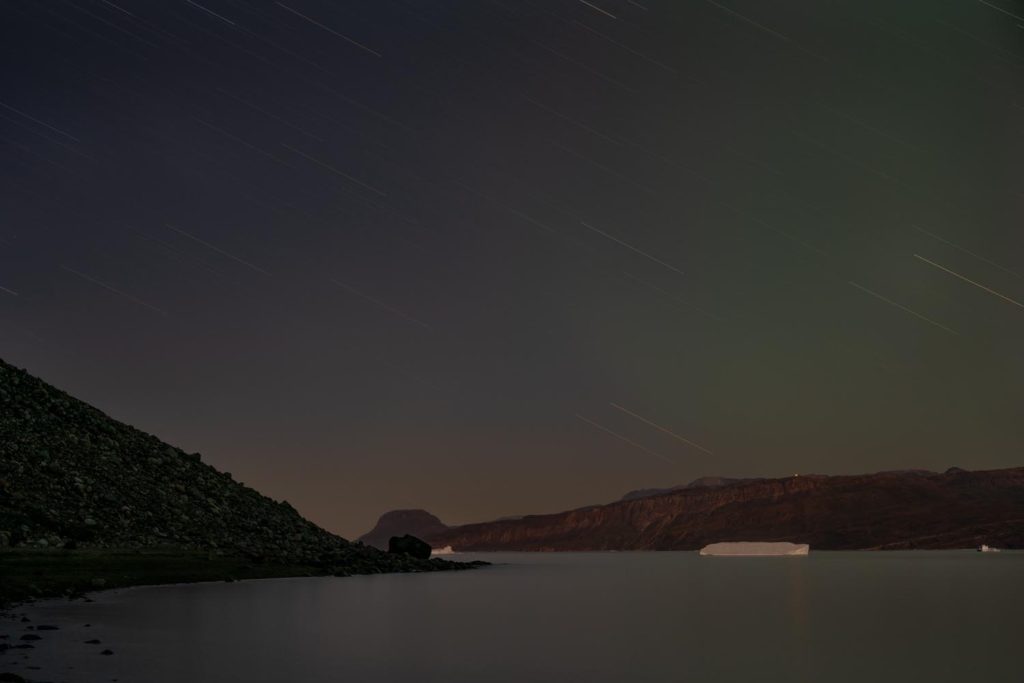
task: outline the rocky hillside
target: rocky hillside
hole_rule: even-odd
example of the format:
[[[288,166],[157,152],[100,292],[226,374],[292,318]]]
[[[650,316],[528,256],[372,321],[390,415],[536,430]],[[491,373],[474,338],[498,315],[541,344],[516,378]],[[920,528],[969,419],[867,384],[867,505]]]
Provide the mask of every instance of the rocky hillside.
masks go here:
[[[851,549],[970,548],[984,543],[1005,548],[1024,548],[1024,468],[970,472],[953,468],[944,473],[911,471],[849,476],[799,476],[777,479],[744,480],[717,486],[701,486],[560,513],[454,527],[429,539],[434,546],[449,545],[460,551],[524,550],[688,550],[721,541],[787,541],[811,544],[812,549]]]
[[[428,539],[449,529],[439,518],[424,510],[416,509],[408,510],[396,510],[388,512],[382,515],[373,529],[369,532],[359,537],[359,541],[369,546],[381,549],[387,549],[391,537],[398,536],[403,536],[407,534],[423,539]]]
[[[288,502],[276,502],[202,462],[199,453],[186,453],[115,419],[0,360],[0,547],[104,549],[171,547],[241,554],[251,559],[282,563],[330,565],[341,571],[369,571],[408,570],[412,558],[401,558],[348,542],[304,519]]]

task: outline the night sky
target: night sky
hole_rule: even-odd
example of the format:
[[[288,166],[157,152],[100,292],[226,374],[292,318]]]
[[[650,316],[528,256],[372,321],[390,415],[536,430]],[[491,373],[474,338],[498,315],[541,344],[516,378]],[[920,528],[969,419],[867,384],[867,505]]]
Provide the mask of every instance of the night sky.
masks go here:
[[[1,0],[0,13],[0,356],[127,422],[188,450],[342,535],[357,536],[388,508],[425,507],[452,524],[608,501],[633,488],[672,485],[703,475],[774,476],[913,468],[992,468],[1024,464],[1024,4],[1010,0],[785,0],[429,0]]]

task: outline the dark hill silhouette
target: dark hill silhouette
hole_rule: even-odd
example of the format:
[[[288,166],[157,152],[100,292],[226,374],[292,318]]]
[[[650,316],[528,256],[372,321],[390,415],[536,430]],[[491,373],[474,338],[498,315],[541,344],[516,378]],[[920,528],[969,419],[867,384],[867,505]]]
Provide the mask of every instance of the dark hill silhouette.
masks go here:
[[[421,539],[428,539],[449,529],[440,519],[424,510],[418,509],[407,510],[393,510],[382,515],[373,529],[357,539],[365,544],[382,550],[388,548],[390,538],[411,535]]]
[[[340,574],[430,570],[465,566],[438,560],[422,561],[351,543],[303,518],[289,503],[272,500],[201,461],[199,453],[187,453],[117,420],[20,370],[0,360],[0,545],[1,575],[10,580],[20,568],[38,560],[50,575],[68,574],[37,594],[76,587],[77,562],[102,563],[106,579],[93,585],[196,580],[217,577],[210,565],[196,567],[192,558],[242,558],[248,564],[230,563],[232,573],[240,566],[249,576],[306,573]],[[25,576],[18,590],[0,591],[0,601],[29,596],[46,576]],[[187,568],[179,572],[167,570],[178,560],[162,556],[142,567],[150,553],[178,553]],[[116,571],[120,558],[127,558],[135,573]],[[255,565],[286,567],[278,570],[256,570]]]

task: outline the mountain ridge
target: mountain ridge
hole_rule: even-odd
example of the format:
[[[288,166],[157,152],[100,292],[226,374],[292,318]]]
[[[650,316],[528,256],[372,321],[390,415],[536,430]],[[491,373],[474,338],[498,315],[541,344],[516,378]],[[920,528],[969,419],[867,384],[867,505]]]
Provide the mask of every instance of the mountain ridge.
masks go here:
[[[709,487],[716,487],[723,486],[738,482],[752,480],[752,478],[733,478],[714,476],[702,476],[686,484],[681,484],[666,488],[656,488],[638,489],[628,492],[621,497],[619,501],[633,500],[634,499],[655,496],[690,488]]]
[[[1024,547],[1024,468],[970,472],[953,468],[944,473],[892,472],[858,475],[816,475],[743,481],[722,486],[689,488],[649,497],[616,502],[584,510],[526,517],[518,522],[463,525],[435,537],[430,541],[462,550],[691,550],[716,541],[790,541],[810,544],[816,549],[947,548],[976,547],[982,543],[1011,548]]]
[[[1009,548],[1024,548],[1024,467],[975,471],[952,467],[941,473],[922,470],[899,470],[857,475],[800,475],[778,478],[734,479],[707,477],[676,487],[630,492],[617,501],[554,513],[454,526],[425,538],[436,547],[450,545],[457,551],[517,551],[692,550],[717,541],[785,541],[808,543],[815,549],[858,549],[971,548],[983,543]]]

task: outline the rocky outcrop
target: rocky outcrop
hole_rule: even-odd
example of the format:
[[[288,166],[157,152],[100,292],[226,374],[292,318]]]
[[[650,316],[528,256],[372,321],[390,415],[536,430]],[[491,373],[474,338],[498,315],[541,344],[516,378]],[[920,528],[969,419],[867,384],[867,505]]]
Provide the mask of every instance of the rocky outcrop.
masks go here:
[[[347,541],[327,532],[301,517],[289,503],[274,501],[237,482],[228,474],[203,463],[198,453],[186,453],[150,435],[119,422],[18,369],[0,361],[0,544],[59,547],[72,543],[81,547],[140,547],[170,545],[244,551],[252,555],[302,559],[344,547]]]
[[[721,541],[787,541],[810,544],[813,549],[893,549],[978,547],[981,543],[1008,548],[1024,548],[1024,468],[970,472],[954,468],[944,473],[909,471],[850,476],[798,476],[776,479],[745,480],[718,486],[701,486],[560,513],[455,527],[430,539],[434,545],[451,545],[456,551],[651,550],[690,550]]]
[[[406,534],[400,537],[396,536],[389,539],[388,552],[392,554],[396,554],[407,555],[419,559],[429,559],[431,554],[431,546],[422,540],[411,535]]]
[[[359,537],[359,541],[369,546],[386,550],[389,546],[389,539],[394,536],[410,535],[429,541],[432,537],[445,531],[449,528],[437,517],[422,509],[407,509],[390,511],[382,515],[373,529],[369,532]]]
[[[458,567],[440,560],[421,563],[408,557],[390,555],[329,533],[301,516],[288,502],[272,500],[206,464],[198,453],[187,453],[112,418],[19,369],[0,361],[0,546],[42,549],[78,547],[82,552],[109,549],[174,549],[240,555],[257,562],[319,567],[331,573],[371,573],[385,571],[420,571]],[[167,580],[181,580],[185,577],[167,576]]]

